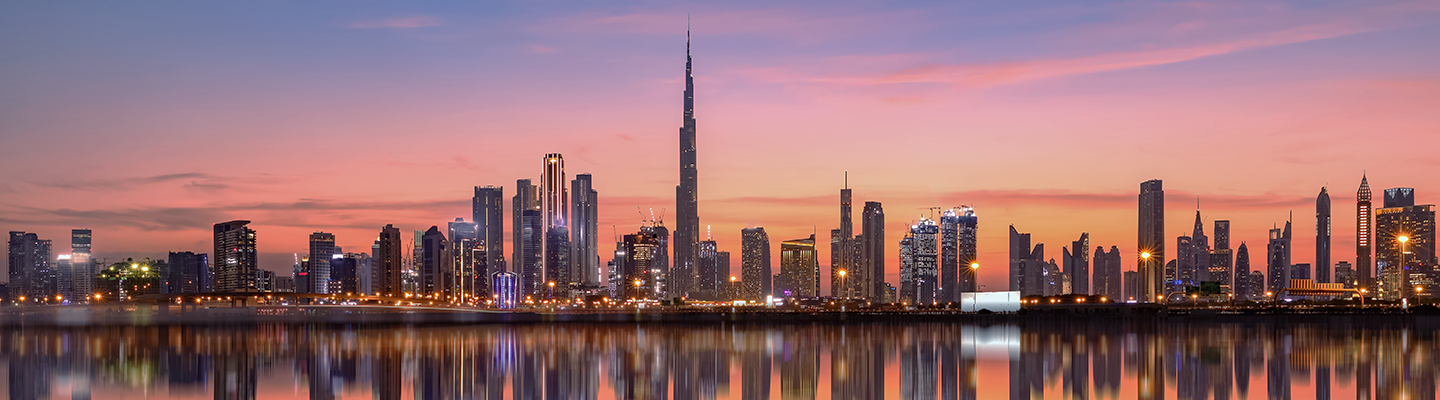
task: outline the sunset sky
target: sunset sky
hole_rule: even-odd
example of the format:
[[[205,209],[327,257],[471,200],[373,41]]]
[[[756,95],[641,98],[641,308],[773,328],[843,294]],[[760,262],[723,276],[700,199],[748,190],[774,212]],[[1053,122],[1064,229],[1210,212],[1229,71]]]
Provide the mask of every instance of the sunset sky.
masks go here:
[[[570,2],[7,2],[0,12],[0,230],[36,232],[67,250],[69,228],[92,228],[98,257],[163,256],[165,251],[211,252],[211,224],[234,219],[253,220],[265,269],[286,271],[312,231],[333,232],[347,251],[368,251],[381,226],[392,222],[407,233],[469,215],[473,185],[500,185],[512,197],[516,178],[539,178],[544,153],[564,153],[568,174],[592,173],[600,199],[602,261],[614,249],[609,237],[638,230],[641,209],[674,219],[687,12],[693,28],[701,222],[732,257],[731,274],[739,275],[741,228],[764,226],[777,249],[780,241],[819,233],[823,270],[828,270],[828,230],[838,227],[838,192],[848,169],[857,220],[864,200],[885,203],[890,281],[898,286],[898,242],[907,226],[934,206],[974,205],[979,219],[982,284],[1003,289],[1008,225],[1033,234],[1052,258],[1084,231],[1092,243],[1135,253],[1138,184],[1148,178],[1165,180],[1169,245],[1193,225],[1197,199],[1210,235],[1214,219],[1230,219],[1234,246],[1248,241],[1253,265],[1263,265],[1266,230],[1295,214],[1295,263],[1314,260],[1314,197],[1327,183],[1333,195],[1334,261],[1354,260],[1355,191],[1364,172],[1374,189],[1414,186],[1418,203],[1440,203],[1440,1],[1243,1],[1226,2],[902,2]]]

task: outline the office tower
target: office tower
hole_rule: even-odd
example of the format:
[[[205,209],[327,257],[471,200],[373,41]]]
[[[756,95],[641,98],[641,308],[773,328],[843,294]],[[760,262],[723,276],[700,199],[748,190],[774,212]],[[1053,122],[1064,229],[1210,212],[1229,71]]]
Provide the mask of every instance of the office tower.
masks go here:
[[[622,298],[639,299],[656,298],[654,285],[658,280],[653,277],[651,273],[655,268],[652,264],[657,253],[656,248],[662,246],[659,237],[642,229],[639,233],[623,236],[623,258],[621,268],[623,278],[619,284],[625,290],[620,290]]]
[[[968,206],[962,206],[944,211],[940,223],[940,287],[939,302],[960,302],[960,293],[976,291],[975,271],[970,265],[976,261],[976,243],[977,219],[972,208]]]
[[[831,280],[832,296],[847,298],[855,297],[858,292],[853,285],[845,285],[850,280],[854,278],[853,274],[857,272],[856,265],[857,260],[854,256],[855,243],[852,218],[852,193],[848,186],[848,171],[845,177],[845,186],[840,192],[840,228],[831,231]],[[846,292],[840,292],[843,286]],[[840,271],[846,272],[843,276]]]
[[[569,199],[563,159],[560,153],[546,154],[543,160],[541,195],[541,212],[544,219],[542,249],[542,264],[543,274],[546,284],[553,281],[557,287],[568,287],[570,279],[569,252]]]
[[[62,300],[79,301],[71,294],[72,276],[73,271],[70,254],[60,254],[55,256],[55,260],[52,266],[52,275],[54,278],[53,288],[46,293],[61,296]]]
[[[335,252],[335,238],[333,234],[322,232],[314,232],[309,237],[309,262],[308,276],[310,293],[324,294],[329,293],[329,285],[331,277],[330,261]]]
[[[433,295],[437,297],[445,296],[443,277],[449,270],[449,265],[446,248],[448,244],[444,234],[435,226],[431,226],[420,238],[420,248],[418,253],[416,266],[417,272],[417,293],[425,295]]]
[[[477,225],[478,237],[481,241],[486,256],[484,263],[488,270],[479,272],[488,278],[493,273],[504,269],[502,262],[504,258],[504,231],[503,216],[504,212],[503,193],[503,187],[492,186],[480,187],[476,186],[472,204],[472,221]]]
[[[164,286],[161,293],[178,294],[201,293],[208,292],[208,277],[210,268],[207,254],[203,253],[199,254],[188,252],[169,252],[166,265],[167,270],[163,272]]]
[[[721,282],[724,278],[720,276],[717,243],[713,240],[706,240],[698,243],[698,248],[695,274],[682,273],[678,268],[672,271],[670,282],[675,293],[686,293],[690,296],[702,299],[713,300],[718,299]]]
[[[1113,301],[1119,301],[1123,300],[1121,261],[1122,257],[1117,246],[1112,246],[1108,253],[1102,246],[1097,246],[1092,256],[1092,267],[1093,281],[1092,294],[1104,296]]]
[[[685,85],[683,104],[684,110],[682,125],[679,129],[679,183],[676,187],[676,229],[674,233],[674,254],[676,267],[686,271],[693,271],[696,248],[699,238],[698,196],[696,121],[694,114],[694,84],[689,34],[687,29]]]
[[[1314,261],[1315,269],[1315,281],[1321,283],[1331,282],[1329,273],[1331,252],[1331,203],[1327,188],[1323,186],[1316,199],[1316,239],[1315,246],[1316,256]]]
[[[1130,300],[1138,301],[1139,292],[1138,291],[1140,285],[1139,274],[1135,271],[1125,271],[1123,274],[1124,285],[1123,290],[1124,296],[1123,300],[1129,301]]]
[[[858,293],[858,297],[874,301],[879,300],[886,290],[885,273],[885,221],[883,208],[881,202],[867,201],[862,211],[862,220],[863,236],[861,240],[863,262],[854,278],[847,277],[848,285],[858,285],[863,292]]]
[[[513,248],[510,262],[517,264],[512,269],[520,275],[522,281],[521,285],[523,293],[524,283],[524,269],[529,267],[522,262],[529,252],[520,244],[525,243],[523,235],[525,224],[525,211],[535,211],[535,222],[540,222],[539,214],[540,206],[540,186],[532,185],[530,179],[518,179],[516,193],[512,198],[512,244]]]
[[[594,287],[600,284],[600,268],[598,240],[598,192],[593,189],[593,182],[591,174],[578,174],[571,182],[571,207],[570,236],[572,255],[570,259],[572,276],[572,283]]]
[[[1369,287],[1373,290],[1372,273],[1374,266],[1372,255],[1373,219],[1374,219],[1371,201],[1372,194],[1366,176],[1362,175],[1362,180],[1357,193],[1357,207],[1356,260],[1355,264],[1356,272],[1356,280],[1361,288]]]
[[[1249,286],[1249,275],[1251,274],[1250,259],[1247,246],[1243,241],[1236,251],[1234,279],[1235,285],[1234,291],[1237,299],[1252,299],[1251,295],[1255,292],[1256,288]]]
[[[1072,285],[1070,293],[1089,295],[1093,293],[1090,289],[1090,261],[1088,233],[1082,233],[1078,240],[1072,242],[1070,248],[1064,251],[1064,273],[1071,278]]]
[[[1414,205],[1413,188],[1393,188],[1385,190],[1385,207],[1374,210],[1374,242],[1376,267],[1391,281],[1381,288],[1387,298],[1413,296],[1415,287],[1421,287],[1427,292],[1433,292],[1435,257],[1435,216],[1434,205]]]
[[[256,250],[256,232],[246,226],[251,222],[244,219],[214,224],[215,292],[255,292],[255,279],[258,262]]]
[[[813,234],[807,238],[782,241],[781,246],[781,252],[780,279],[775,282],[775,295],[786,297],[815,297],[819,295],[819,267],[817,254],[815,250],[815,238]]]
[[[361,254],[352,253],[334,255],[330,261],[331,276],[329,288],[329,292],[343,295],[347,295],[360,292],[360,267],[363,260],[368,257]]]
[[[918,223],[912,224],[911,228],[901,243],[901,282],[900,293],[901,301],[919,305],[931,305],[936,302],[937,280],[938,237],[941,228],[932,220],[923,217]]]
[[[540,288],[544,283],[544,279],[542,263],[543,253],[543,218],[540,211],[536,209],[525,209],[520,212],[521,216],[519,224],[515,225],[520,241],[514,244],[518,259],[513,260],[520,282],[521,294],[531,296],[544,293]]]
[[[1284,230],[1278,228],[1269,230],[1269,240],[1267,246],[1267,281],[1266,290],[1277,294],[1288,285],[1289,278],[1288,274],[1291,266],[1291,223],[1287,221]]]
[[[741,278],[744,289],[744,298],[753,301],[763,301],[765,297],[771,295],[771,270],[770,243],[767,235],[763,227],[742,229],[742,274]]]
[[[1313,279],[1311,272],[1311,264],[1307,263],[1292,264],[1289,270],[1289,279]]]
[[[1029,258],[1031,253],[1030,234],[1026,233],[1020,233],[1015,229],[1014,225],[1010,225],[1009,230],[1009,282],[1008,291],[1023,291],[1024,283],[1026,262]]]
[[[1164,200],[1163,181],[1157,179],[1142,182],[1139,197],[1139,221],[1137,249],[1141,255],[1148,253],[1149,257],[1138,257],[1137,269],[1143,286],[1137,292],[1137,302],[1158,302],[1163,301],[1162,285],[1164,278],[1162,274],[1162,267],[1166,262],[1164,245],[1165,241],[1164,230]]]
[[[666,298],[670,294],[669,279],[671,268],[669,253],[670,230],[661,221],[657,220],[653,219],[647,224],[641,226],[640,232],[654,236],[659,244],[653,248],[648,271],[646,271],[647,285],[651,290],[651,298]]]
[[[1231,293],[1235,293],[1233,280],[1234,276],[1233,268],[1234,264],[1233,253],[1229,243],[1230,231],[1230,220],[1215,220],[1214,247],[1209,256],[1210,280],[1217,281]]]
[[[730,257],[731,253],[727,251],[716,251],[716,274],[720,281],[720,285],[727,290],[719,300],[733,300],[738,298],[739,294],[737,277],[731,275],[730,262]]]
[[[382,296],[402,297],[404,290],[404,244],[402,240],[400,230],[391,224],[387,224],[380,232],[374,244],[374,258],[372,267],[374,292]]]
[[[484,247],[481,241],[478,223],[464,221],[461,217],[447,224],[448,232],[447,261],[451,267],[443,279],[445,291],[453,296],[463,298],[483,292],[488,278],[486,271]]]
[[[1355,271],[1352,264],[1347,261],[1341,261],[1336,263],[1334,269],[1334,282],[1343,284],[1346,289],[1355,289]]]
[[[94,261],[92,254],[92,231],[88,229],[71,229],[71,285],[70,298],[75,298],[83,301],[93,295],[93,279],[96,273]]]

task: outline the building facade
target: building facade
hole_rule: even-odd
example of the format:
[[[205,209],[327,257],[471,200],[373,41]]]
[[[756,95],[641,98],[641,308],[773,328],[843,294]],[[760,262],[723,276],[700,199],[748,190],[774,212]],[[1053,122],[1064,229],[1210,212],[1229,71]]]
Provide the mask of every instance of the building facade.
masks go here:
[[[215,284],[215,291],[228,293],[241,292],[256,292],[255,279],[258,266],[256,232],[246,226],[251,222],[244,219],[214,224]]]
[[[745,299],[755,301],[761,301],[772,294],[771,279],[772,270],[771,266],[770,243],[768,236],[763,227],[745,228],[741,233],[742,242],[741,247],[742,258],[741,279]]]
[[[1140,189],[1139,200],[1139,219],[1137,248],[1139,255],[1148,254],[1150,257],[1137,257],[1137,268],[1142,284],[1137,293],[1137,302],[1156,302],[1163,301],[1163,266],[1166,262],[1164,226],[1164,199],[1163,182],[1158,179],[1143,182]]]

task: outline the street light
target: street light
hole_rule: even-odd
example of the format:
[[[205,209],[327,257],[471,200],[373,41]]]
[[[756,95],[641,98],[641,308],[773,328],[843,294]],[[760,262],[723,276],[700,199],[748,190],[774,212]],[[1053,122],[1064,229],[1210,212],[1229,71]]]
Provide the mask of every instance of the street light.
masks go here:
[[[841,280],[842,287],[840,292],[848,299],[848,285],[846,285],[846,280],[847,270],[841,270],[837,272]]]

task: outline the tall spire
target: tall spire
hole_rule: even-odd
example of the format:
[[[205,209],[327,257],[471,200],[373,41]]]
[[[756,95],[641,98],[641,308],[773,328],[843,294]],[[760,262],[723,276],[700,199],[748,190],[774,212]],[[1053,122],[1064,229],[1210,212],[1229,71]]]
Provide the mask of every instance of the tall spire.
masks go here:
[[[696,121],[694,117],[694,81],[693,76],[689,25],[687,13],[685,80],[685,89],[683,95],[683,110],[682,125],[679,129],[679,183],[676,187],[676,206],[677,210],[675,229],[672,233],[673,253],[673,268],[680,273],[692,273],[700,239],[698,209],[698,187]]]

